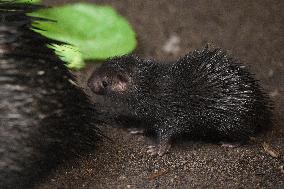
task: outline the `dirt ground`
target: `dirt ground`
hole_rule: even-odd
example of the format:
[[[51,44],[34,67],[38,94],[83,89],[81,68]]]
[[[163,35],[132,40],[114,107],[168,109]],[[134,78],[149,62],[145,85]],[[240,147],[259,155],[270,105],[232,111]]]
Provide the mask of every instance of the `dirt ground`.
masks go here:
[[[174,146],[169,153],[161,158],[150,157],[146,154],[145,147],[150,141],[142,136],[134,136],[121,129],[113,128],[109,126],[101,127],[103,132],[115,142],[103,140],[94,151],[85,156],[63,164],[38,185],[40,189],[58,188],[62,189],[69,188],[79,189],[84,188],[280,188],[284,188],[284,53],[284,10],[284,1],[260,0],[243,1],[235,0],[187,0],[158,0],[154,1],[130,0],[96,0],[92,2],[111,5],[129,20],[138,34],[138,47],[135,53],[141,56],[154,58],[161,61],[170,61],[208,43],[226,49],[251,69],[275,103],[275,126],[271,131],[253,140],[249,144],[234,148],[225,148],[220,145],[194,141],[181,143]],[[90,64],[87,69],[78,74],[78,78],[83,86],[94,67]],[[45,0],[47,5],[59,5],[72,1],[56,0]]]

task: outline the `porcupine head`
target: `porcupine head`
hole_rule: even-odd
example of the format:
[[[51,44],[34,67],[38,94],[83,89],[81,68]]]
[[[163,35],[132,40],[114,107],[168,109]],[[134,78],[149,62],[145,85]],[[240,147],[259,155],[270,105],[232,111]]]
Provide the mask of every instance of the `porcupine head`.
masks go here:
[[[143,107],[142,102],[145,102],[147,98],[147,94],[149,95],[151,91],[150,90],[151,76],[152,75],[156,65],[153,61],[147,60],[143,60],[136,56],[132,55],[124,55],[126,56],[112,58],[103,63],[98,69],[96,69],[88,81],[88,85],[92,91],[97,95],[100,95],[103,99],[103,105],[107,107],[110,112],[117,115],[135,117],[143,119],[150,113]]]

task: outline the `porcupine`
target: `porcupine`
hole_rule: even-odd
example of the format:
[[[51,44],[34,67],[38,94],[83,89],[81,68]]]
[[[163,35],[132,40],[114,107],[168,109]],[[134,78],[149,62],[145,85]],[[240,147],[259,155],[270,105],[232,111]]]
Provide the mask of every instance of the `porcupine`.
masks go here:
[[[94,71],[87,84],[95,94],[102,96],[106,104],[111,104],[114,110],[109,110],[114,115],[144,123],[142,127],[145,131],[156,133],[157,137],[157,144],[149,147],[147,152],[153,155],[163,155],[170,147],[172,140],[183,135],[195,138],[197,137],[214,141],[219,141],[233,143],[243,143],[250,137],[267,126],[271,125],[271,103],[267,95],[250,72],[243,66],[221,49],[211,49],[207,47],[197,50],[172,63],[165,64],[150,60],[142,59],[134,55],[127,55],[110,59],[103,63],[100,68]]]
[[[73,157],[88,150],[93,150],[96,142],[101,136],[99,131],[96,127],[97,121],[94,116],[96,113],[88,98],[82,90],[75,85],[75,79],[66,67],[64,62],[59,59],[52,50],[47,47],[47,44],[56,43],[40,35],[32,30],[32,22],[39,19],[25,15],[41,7],[34,5],[18,4],[6,2],[0,2],[0,15],[1,19],[0,24],[0,189],[32,188],[39,179],[40,179],[59,163],[66,159]]]

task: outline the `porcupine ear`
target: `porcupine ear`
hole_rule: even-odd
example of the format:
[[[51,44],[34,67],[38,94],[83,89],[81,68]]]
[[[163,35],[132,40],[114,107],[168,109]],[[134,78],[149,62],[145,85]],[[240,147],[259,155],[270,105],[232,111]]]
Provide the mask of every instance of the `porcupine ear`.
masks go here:
[[[123,92],[127,90],[130,80],[130,77],[126,75],[120,74],[118,74],[115,79],[115,81],[112,85],[112,88],[111,89],[116,92]]]
[[[134,55],[126,55],[122,57],[121,57],[120,61],[122,61],[121,68],[121,70],[117,74],[115,80],[116,81],[114,85],[113,86],[113,90],[117,92],[123,92],[127,90],[132,79],[133,75],[135,75],[141,64],[141,60],[138,56]]]

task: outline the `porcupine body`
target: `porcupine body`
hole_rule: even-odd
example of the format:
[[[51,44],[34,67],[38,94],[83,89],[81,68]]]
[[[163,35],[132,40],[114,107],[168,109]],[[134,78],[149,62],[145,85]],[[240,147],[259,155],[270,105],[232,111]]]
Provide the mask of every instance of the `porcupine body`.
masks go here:
[[[158,63],[152,60],[144,60],[135,56],[126,56],[113,58],[107,61],[93,73],[88,83],[93,92],[103,97],[105,101],[115,107],[114,115],[132,120],[136,120],[143,123],[143,129],[153,132],[157,134],[158,144],[149,148],[148,153],[155,155],[163,155],[169,148],[172,140],[183,135],[194,138],[199,137],[216,141],[233,142],[243,142],[263,128],[271,124],[271,104],[267,96],[262,90],[258,83],[248,71],[244,67],[231,58],[223,51],[219,49],[209,49],[207,47],[201,50],[197,50],[189,54],[173,63],[165,64]]]
[[[99,135],[95,125],[94,110],[86,95],[79,88],[74,85],[74,78],[62,62],[47,45],[53,42],[31,30],[31,22],[36,19],[28,16],[25,14],[38,8],[37,6],[2,2],[0,5],[0,58],[0,189],[6,189],[31,188],[35,183],[39,179],[46,174],[54,167],[63,160],[75,156],[83,151],[93,149]]]

